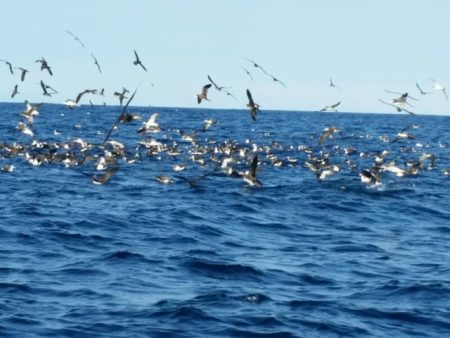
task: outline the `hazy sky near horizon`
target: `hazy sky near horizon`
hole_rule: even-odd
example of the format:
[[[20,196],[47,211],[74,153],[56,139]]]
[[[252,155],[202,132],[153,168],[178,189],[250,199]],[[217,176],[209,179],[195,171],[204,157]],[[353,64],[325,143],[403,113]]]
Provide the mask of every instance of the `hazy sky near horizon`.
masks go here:
[[[207,82],[208,73],[218,85],[229,86],[236,100],[211,88],[209,95],[211,102],[201,102],[201,108],[244,108],[247,101],[245,90],[249,88],[262,109],[305,110],[320,110],[323,106],[342,101],[339,111],[368,112],[394,112],[394,108],[382,104],[379,99],[389,100],[395,96],[383,90],[406,92],[420,100],[411,102],[415,107],[410,109],[419,114],[450,114],[450,104],[440,92],[422,96],[415,87],[417,81],[424,90],[432,92],[432,77],[450,89],[450,1],[388,0],[369,1],[359,0],[318,0],[314,1],[286,0],[199,1],[195,0],[83,0],[71,1],[43,0],[37,1],[3,0],[0,15],[1,59],[9,60],[15,67],[24,67],[30,71],[24,82],[20,82],[20,72],[11,75],[6,64],[0,62],[0,101],[24,101],[61,103],[88,88],[105,88],[106,97],[95,96],[83,98],[82,102],[119,104],[113,93],[124,86],[132,91],[139,85],[134,104],[148,106],[198,107],[195,96]],[[286,84],[285,88],[252,66],[246,58],[252,59]],[[51,98],[43,96],[39,83],[41,79],[59,92]],[[41,71],[35,60],[45,56],[55,76]],[[133,65],[133,49],[137,50],[142,61],[148,69],[148,73]],[[90,53],[97,57],[104,73],[99,74]],[[85,49],[65,31],[71,31],[83,41]],[[16,83],[20,93],[13,99],[9,98]],[[247,68],[254,76],[253,82],[241,67]],[[338,87],[329,87],[330,76]]]

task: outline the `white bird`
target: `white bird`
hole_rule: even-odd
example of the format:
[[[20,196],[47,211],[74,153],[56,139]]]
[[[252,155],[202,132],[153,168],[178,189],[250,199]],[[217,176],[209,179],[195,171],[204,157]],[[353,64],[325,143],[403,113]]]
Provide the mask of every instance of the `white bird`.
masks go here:
[[[432,89],[434,90],[443,92],[444,96],[445,96],[446,100],[448,100],[448,96],[446,90],[446,88],[442,85],[434,80],[435,79],[429,79],[434,82],[433,88]]]
[[[76,101],[71,99],[67,99],[64,103],[69,109],[73,109],[74,107],[78,107],[79,105]]]
[[[158,123],[157,124],[156,120],[159,115],[160,114],[156,112],[152,114],[148,120],[142,123],[144,125],[136,131],[139,133],[144,133],[151,132],[155,133],[160,131],[161,130]]]

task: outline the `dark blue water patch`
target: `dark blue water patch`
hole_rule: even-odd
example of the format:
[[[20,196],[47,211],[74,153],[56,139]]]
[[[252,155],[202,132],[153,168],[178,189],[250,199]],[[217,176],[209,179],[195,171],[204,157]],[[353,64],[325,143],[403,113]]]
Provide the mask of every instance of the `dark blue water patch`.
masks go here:
[[[27,162],[25,152],[19,156],[9,154],[8,146],[22,142],[30,153],[45,154],[49,149],[32,147],[32,139],[15,129],[23,104],[0,104],[0,127],[3,137],[0,147],[0,166],[13,163],[16,168],[12,173],[0,173],[0,234],[3,241],[0,251],[0,335],[23,337],[149,337],[322,337],[449,336],[448,283],[450,279],[448,233],[448,205],[450,181],[442,172],[450,167],[448,117],[263,111],[257,122],[249,120],[248,111],[142,107],[131,107],[145,119],[157,110],[162,132],[143,136],[135,132],[143,121],[120,125],[111,138],[124,144],[126,156],[134,156],[138,142],[153,139],[180,150],[180,155],[171,156],[164,152],[147,156],[147,149],[141,148],[138,160],[130,164],[120,157],[115,164],[119,170],[106,185],[92,184],[96,160],[70,167],[56,161],[34,166]],[[94,143],[85,153],[94,156],[106,155],[100,146],[105,132],[121,111],[121,107],[80,107],[72,112],[60,105],[44,105],[33,126],[37,141],[71,144],[76,137]],[[398,177],[388,172],[381,172],[382,185],[370,187],[360,181],[359,171],[373,167],[375,153],[389,150],[385,163],[392,161],[404,169],[426,152],[437,155],[436,168],[425,161],[423,170],[416,175]],[[256,146],[259,160],[257,177],[263,184],[262,188],[248,186],[242,178],[231,178],[220,169],[220,161],[228,155],[236,158],[235,170],[247,171],[254,152]],[[315,157],[339,166],[341,171],[321,182],[304,164]],[[206,132],[197,132],[197,145],[182,139],[178,129],[188,133],[200,129],[205,118],[215,118],[218,123]],[[409,130],[416,139],[385,143],[410,123],[419,124],[419,128]],[[343,130],[321,144],[319,138],[325,128],[334,125]],[[217,150],[226,143],[245,149],[246,155],[221,153]],[[205,174],[197,187],[191,187],[181,176],[191,179]],[[156,175],[169,175],[173,180],[170,185],[159,184]],[[191,152],[202,153],[206,163],[195,163]],[[176,163],[187,165],[184,171],[175,174],[171,166]],[[274,155],[283,161],[279,167],[272,165]],[[80,145],[73,145],[71,151],[80,156]],[[288,163],[287,156],[298,159],[296,166]],[[70,149],[61,147],[57,152],[61,156]],[[355,149],[354,153],[346,154],[344,148]],[[63,133],[54,136],[54,128]]]

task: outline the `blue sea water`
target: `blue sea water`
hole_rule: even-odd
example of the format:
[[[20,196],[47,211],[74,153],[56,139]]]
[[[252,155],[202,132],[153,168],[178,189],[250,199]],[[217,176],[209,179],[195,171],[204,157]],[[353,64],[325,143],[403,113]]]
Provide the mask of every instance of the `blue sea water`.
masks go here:
[[[94,153],[121,111],[121,107],[81,107],[72,111],[61,105],[44,104],[33,124],[34,138],[16,130],[23,104],[0,104],[0,166],[15,165],[13,173],[0,172],[0,337],[431,337],[450,337],[450,177],[443,172],[450,168],[450,117],[368,114],[262,111],[254,123],[247,110],[226,110],[132,107],[128,111],[139,113],[145,121],[153,112],[159,112],[160,132],[146,136],[179,150],[180,155],[150,154],[140,149],[141,157],[132,164],[120,159],[115,163],[119,169],[105,185],[93,185],[94,161],[72,166],[55,161],[32,166],[25,155],[26,150],[45,153],[49,149],[32,143],[32,139],[60,145],[57,153],[64,153],[63,145],[81,139],[90,142]],[[218,121],[209,130],[197,132],[197,144],[205,150],[226,144],[257,151],[259,162],[257,176],[263,187],[248,186],[242,179],[226,176],[214,160],[214,154],[192,155],[194,146],[180,135],[201,129],[207,117]],[[394,160],[402,169],[425,153],[436,155],[435,166],[427,160],[419,173],[402,177],[383,171],[381,185],[372,188],[360,181],[359,172],[372,166],[375,153],[389,150],[385,163]],[[144,137],[136,133],[142,121],[118,125],[110,138],[124,143],[130,157]],[[309,154],[328,157],[331,164],[340,165],[340,171],[322,181],[304,165]],[[323,129],[332,125],[342,130],[322,143],[318,141]],[[240,170],[247,169],[254,151],[250,150],[235,166]],[[391,142],[403,128],[416,125],[407,131],[415,137]],[[180,176],[188,178],[202,177],[197,187],[191,187]],[[171,176],[172,184],[161,184],[155,179],[159,175]],[[26,149],[13,155],[5,149],[22,144]],[[174,163],[184,163],[187,170],[176,173],[171,169]],[[288,165],[287,156],[298,160],[297,165]],[[282,160],[281,166],[273,166],[273,156]],[[199,157],[205,158],[205,163],[195,162]],[[355,150],[346,155],[344,148]]]

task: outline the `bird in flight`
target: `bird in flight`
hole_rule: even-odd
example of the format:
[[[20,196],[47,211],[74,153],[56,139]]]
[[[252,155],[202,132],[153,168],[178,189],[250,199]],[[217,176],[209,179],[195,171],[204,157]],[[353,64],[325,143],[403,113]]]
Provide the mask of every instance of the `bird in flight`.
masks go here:
[[[41,80],[40,83],[41,87],[43,90],[43,95],[45,96],[49,96],[49,97],[54,94],[58,93],[55,89],[50,86],[46,84]],[[51,89],[52,93],[48,92],[49,89],[50,91]]]
[[[263,67],[258,64],[254,61],[250,59],[246,58],[248,61],[252,63],[255,68],[258,68],[262,70],[266,75],[271,75],[267,73]]]
[[[8,61],[6,60],[0,59],[0,61],[1,61],[8,65],[9,67],[10,72],[13,76],[14,74],[12,64]]]
[[[379,101],[387,105],[394,107],[399,112],[403,111],[406,112],[411,115],[415,115],[415,113],[405,108],[405,105],[409,105],[410,106],[406,101],[403,102],[393,101],[397,99],[394,99],[390,101],[392,102],[387,102],[381,99],[379,99]]]
[[[326,106],[320,110],[321,112],[326,111],[338,112],[337,111],[336,107],[338,107],[341,103],[340,101],[336,103],[335,104]]]
[[[123,104],[123,100],[129,98],[124,95],[130,91],[128,90],[124,87],[122,89],[122,92],[117,92],[119,91],[114,92],[113,96],[118,96],[120,104],[121,105]]]
[[[425,95],[430,94],[430,92],[426,92],[422,90],[422,89],[416,81],[416,86],[418,89],[421,95]]]
[[[30,72],[28,70],[20,67],[14,67],[17,69],[21,71],[21,81],[23,82],[25,78],[26,74],[26,73]]]
[[[212,85],[213,84],[209,83],[204,86],[203,85],[202,91],[201,93],[196,95],[197,97],[198,104],[200,104],[202,100],[205,100],[210,101],[207,96],[208,94],[208,90]]]
[[[140,65],[147,73],[147,70],[145,66],[144,66],[142,62],[139,58],[138,54],[137,53],[135,49],[134,51],[135,57],[135,61],[132,63],[135,65]]]
[[[253,101],[252,95],[248,88],[246,91],[249,102],[247,103],[247,107],[250,108],[251,116],[254,122],[255,120],[256,122],[257,113],[259,113],[260,112],[259,105]]]
[[[208,80],[213,84],[216,90],[221,91],[224,89],[227,89],[231,87],[227,87],[219,86],[213,81],[209,75],[207,75]]]
[[[418,99],[411,96],[406,92],[404,93],[396,92],[388,90],[384,90],[388,93],[401,95],[400,96],[400,97],[391,100],[393,104],[394,103],[405,103],[408,105],[410,105],[406,100],[409,98],[413,100],[417,101]]]
[[[66,33],[70,35],[74,38],[74,40],[78,41],[83,48],[85,48],[85,46],[81,40],[75,35],[71,32],[67,30],[66,29]]]
[[[279,83],[284,87],[286,88],[286,86],[282,81],[278,79],[274,76],[270,74],[266,74],[271,77],[274,82],[278,82]]]
[[[251,186],[261,187],[262,183],[256,178],[256,174],[258,162],[258,156],[254,155],[249,169],[243,176],[244,181],[250,185]]]
[[[331,77],[329,79],[329,83],[330,87],[337,88],[337,87],[333,81]]]
[[[241,67],[251,79],[253,82],[254,80],[252,74],[245,68],[241,66]]]
[[[18,84],[16,84],[11,95],[11,98],[14,98],[18,93]]]
[[[92,52],[91,55],[94,61],[94,63],[97,67],[100,74],[102,73],[101,68],[99,64],[97,59],[96,58]]]
[[[34,61],[37,63],[41,63],[41,70],[42,72],[45,68],[48,71],[51,76],[53,75],[52,71],[47,62],[45,59],[45,58],[42,57],[41,59]]]
[[[446,88],[442,85],[434,80],[435,79],[429,79],[434,82],[433,89],[433,90],[440,91],[443,93],[446,99],[447,100],[448,100],[448,96],[446,90]]]

